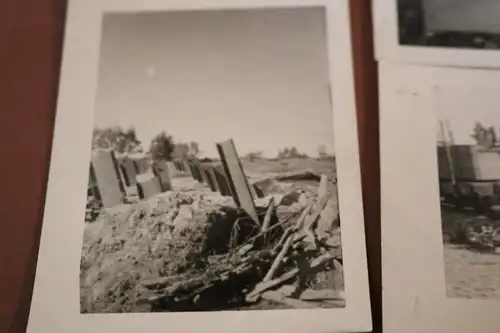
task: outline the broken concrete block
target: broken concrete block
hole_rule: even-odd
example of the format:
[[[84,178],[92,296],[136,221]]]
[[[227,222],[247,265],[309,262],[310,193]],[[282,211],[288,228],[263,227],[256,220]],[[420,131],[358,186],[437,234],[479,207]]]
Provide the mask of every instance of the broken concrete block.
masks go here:
[[[172,190],[172,183],[169,169],[166,161],[162,160],[159,160],[154,162],[152,167],[154,175],[158,178],[161,187],[161,191],[163,192],[167,191]]]
[[[216,144],[219,155],[233,193],[233,197],[238,206],[239,206],[258,224],[260,224],[259,218],[254,203],[254,197],[244,171],[235,146],[234,142],[231,138],[230,140]]]
[[[132,160],[135,166],[137,174],[141,174],[150,172],[150,160],[145,156],[129,156],[131,155],[127,156]]]
[[[222,167],[218,167],[214,168],[214,172],[216,177],[217,183],[218,189],[219,187],[219,192],[224,196],[232,196],[232,192],[224,171]]]
[[[121,183],[119,167],[113,152],[105,150],[96,150],[92,152],[91,159],[90,175],[89,182],[94,185],[94,193],[97,186],[98,196],[102,202],[104,208],[109,208],[122,203],[123,203],[125,197],[123,184]]]
[[[141,174],[136,177],[137,182],[137,186],[140,199],[146,199],[158,194],[162,192],[161,184],[158,178],[153,174],[148,173],[146,174]]]
[[[214,168],[213,166],[206,166],[206,170],[207,176],[213,187],[212,191],[220,192],[220,190],[218,184],[217,179]]]
[[[195,159],[196,160],[193,160],[194,169],[196,174],[196,180],[200,182],[201,183],[208,184],[207,181],[205,173],[203,169],[203,167],[199,161]]]
[[[210,188],[211,190],[215,192],[218,191],[217,182],[216,184],[215,175],[213,178],[211,172],[213,172],[211,166],[203,166],[202,164],[201,169],[202,173],[204,174],[204,178],[206,182],[206,183]]]
[[[193,176],[192,173],[191,167],[188,161],[187,160],[183,160],[182,163],[183,167],[182,167],[184,172],[185,172],[191,175],[192,176]]]
[[[171,178],[177,175],[179,171],[180,171],[176,165],[177,164],[172,161],[168,161],[167,164],[167,168],[169,172]]]
[[[134,163],[130,158],[126,157],[122,159],[120,163],[120,167],[125,184],[129,187],[131,186],[135,186],[136,184],[137,169]]]

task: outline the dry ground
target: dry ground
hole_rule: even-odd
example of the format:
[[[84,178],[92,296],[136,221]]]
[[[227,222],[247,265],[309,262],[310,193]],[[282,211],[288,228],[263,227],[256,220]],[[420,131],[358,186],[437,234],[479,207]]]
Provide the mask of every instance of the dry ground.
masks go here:
[[[447,244],[444,250],[447,296],[455,298],[477,298],[500,299],[500,253],[482,253],[465,248],[460,246]]]
[[[309,170],[319,174],[324,174],[331,178],[335,177],[335,162],[331,160],[318,160],[310,158],[292,158],[294,159],[271,160],[260,159],[252,161],[242,159],[242,165],[248,176],[260,174],[265,175],[270,175],[298,171]]]
[[[489,299],[500,298],[500,253],[488,253],[480,252],[462,244],[451,244],[446,241],[444,248],[444,261],[447,297],[458,298]],[[471,217],[471,215],[442,208],[442,221],[444,234],[451,234],[456,228],[457,223]]]

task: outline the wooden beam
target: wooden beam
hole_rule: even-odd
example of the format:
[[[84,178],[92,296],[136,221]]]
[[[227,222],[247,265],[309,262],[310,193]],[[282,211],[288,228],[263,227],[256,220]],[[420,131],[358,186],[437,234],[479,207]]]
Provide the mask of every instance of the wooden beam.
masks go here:
[[[246,212],[256,223],[260,225],[260,222],[256,210],[252,193],[246,176],[243,169],[233,141],[231,138],[230,140],[217,144],[217,148],[222,162],[222,165],[226,172],[231,190],[235,201],[239,207],[246,211]]]

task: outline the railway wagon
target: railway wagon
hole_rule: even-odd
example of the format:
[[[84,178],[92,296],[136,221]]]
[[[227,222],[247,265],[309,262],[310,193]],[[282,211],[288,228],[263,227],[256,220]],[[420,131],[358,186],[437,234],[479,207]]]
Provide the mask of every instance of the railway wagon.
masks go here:
[[[469,207],[480,212],[487,212],[500,205],[500,148],[486,148],[476,145],[452,145],[448,146],[437,146],[439,180],[441,200],[446,203],[459,207]]]

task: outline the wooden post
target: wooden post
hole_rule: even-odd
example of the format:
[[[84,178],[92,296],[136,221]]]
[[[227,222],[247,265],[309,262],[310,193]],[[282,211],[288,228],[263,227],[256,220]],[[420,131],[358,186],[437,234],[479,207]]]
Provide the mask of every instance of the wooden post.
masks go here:
[[[233,197],[238,206],[245,210],[250,217],[260,226],[260,222],[256,210],[251,190],[237,153],[233,140],[231,138],[230,140],[217,144],[217,148],[222,162],[222,165],[226,172],[231,190],[233,194]]]

